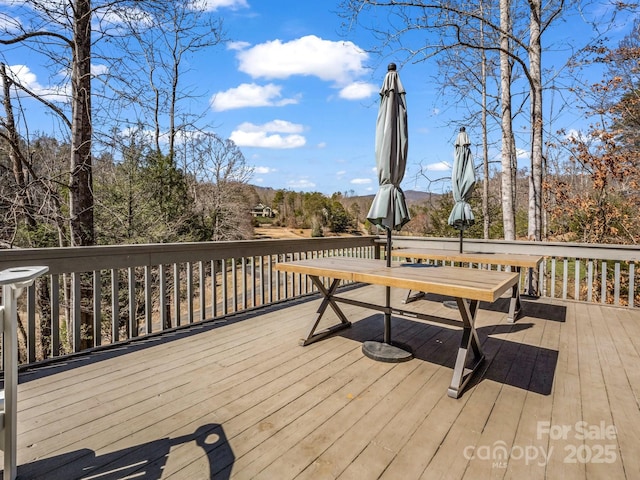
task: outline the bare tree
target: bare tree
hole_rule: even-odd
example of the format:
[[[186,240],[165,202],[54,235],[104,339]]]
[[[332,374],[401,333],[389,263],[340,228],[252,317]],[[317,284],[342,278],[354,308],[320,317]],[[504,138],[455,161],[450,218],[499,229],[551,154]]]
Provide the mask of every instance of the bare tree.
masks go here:
[[[564,0],[556,0],[546,3],[544,10],[540,1],[534,0],[528,3],[529,28],[523,35],[513,27],[513,17],[508,24],[503,23],[505,11],[512,17],[512,3],[501,1],[500,13],[501,19],[497,20],[475,4],[455,1],[428,1],[414,0],[402,1],[380,0],[345,0],[342,4],[352,25],[366,12],[383,6],[394,13],[386,18],[398,18],[398,22],[389,21],[386,28],[373,27],[375,34],[382,42],[383,49],[396,44],[414,61],[426,60],[432,56],[454,48],[464,48],[499,51],[505,57],[501,62],[501,67],[513,69],[513,64],[517,64],[524,74],[530,88],[531,116],[531,159],[532,163],[531,196],[531,228],[533,238],[539,240],[541,235],[542,175],[542,154],[543,136],[541,61],[542,56],[541,39],[542,33],[559,17],[565,6]],[[499,45],[488,45],[464,34],[471,21],[481,22],[484,31],[492,31],[501,37]],[[427,37],[424,45],[416,49],[409,49],[402,41],[403,35],[417,30],[437,32],[437,36]],[[508,132],[503,132],[503,148],[508,150],[516,139]],[[504,207],[508,223],[513,216],[509,211],[511,206],[507,203]],[[503,115],[503,128],[513,121],[513,115],[508,119]],[[511,177],[504,180],[508,184],[516,174],[503,172]],[[503,72],[502,88],[506,87],[506,73]],[[507,152],[503,150],[503,167],[507,168],[505,156]],[[507,223],[504,228],[506,237],[511,228]],[[503,189],[503,198],[507,200],[508,192]],[[529,43],[524,43],[523,38],[529,38]],[[514,157],[513,151],[509,156]]]
[[[70,0],[63,2],[47,2],[36,0],[26,0],[21,7],[31,22],[27,25],[15,21],[5,26],[0,32],[0,45],[27,44],[33,49],[69,67],[71,91],[70,96],[71,110],[70,119],[65,122],[71,125],[71,142],[69,188],[69,215],[71,239],[71,245],[90,245],[94,243],[93,202],[91,160],[92,136],[91,107],[91,55],[92,35],[91,22],[93,11],[90,0]],[[20,88],[34,97],[39,95],[22,87]],[[62,114],[62,110],[56,107],[55,114]]]
[[[208,228],[211,240],[235,240],[252,238],[253,229],[250,211],[257,201],[257,197],[247,184],[253,173],[253,169],[248,166],[240,149],[230,140],[224,140],[212,133],[203,133],[183,138],[183,149],[177,149],[178,155],[185,155],[184,163],[190,165],[189,176],[194,179],[191,190],[197,214]]]
[[[195,124],[204,113],[193,112],[188,109],[191,102],[199,96],[194,88],[181,84],[186,71],[184,65],[189,57],[220,44],[225,38],[222,19],[207,12],[207,2],[203,0],[167,0],[143,13],[134,10],[128,15],[122,15],[122,21],[128,34],[114,37],[119,52],[130,60],[118,63],[118,68],[111,72],[112,77],[117,76],[120,81],[119,91],[128,99],[136,103],[142,112],[149,112],[136,121],[146,122],[146,118],[153,119],[148,127],[152,130],[155,147],[159,153],[162,149],[161,144],[166,139],[168,157],[174,158],[177,134],[195,130]]]
[[[511,0],[500,0],[500,58],[501,98],[502,142],[501,160],[502,164],[502,196],[504,240],[515,240],[515,179],[517,167],[517,162],[515,154],[515,145],[512,126],[511,88],[513,64],[509,54],[512,50],[508,33],[512,30],[511,11]]]

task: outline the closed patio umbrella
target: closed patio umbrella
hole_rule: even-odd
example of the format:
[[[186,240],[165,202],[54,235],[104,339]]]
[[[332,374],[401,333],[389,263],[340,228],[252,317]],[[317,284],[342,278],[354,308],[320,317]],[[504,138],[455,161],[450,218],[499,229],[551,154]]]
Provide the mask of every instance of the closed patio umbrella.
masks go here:
[[[390,63],[380,93],[380,102],[376,125],[375,150],[376,165],[378,174],[379,187],[368,213],[367,218],[370,222],[386,229],[386,256],[387,266],[391,266],[391,230],[400,228],[411,219],[400,184],[404,176],[407,158],[408,140],[407,113],[404,88],[397,73],[395,63]],[[391,337],[390,287],[386,287],[386,298],[384,318],[384,343],[368,341],[363,344],[363,352],[369,357],[380,361],[393,362],[405,361],[413,357],[406,349],[406,347],[392,344]]]
[[[452,191],[455,203],[449,216],[448,223],[455,228],[460,230],[460,253],[463,253],[463,231],[475,223],[475,219],[469,203],[476,181],[474,166],[470,148],[470,141],[464,127],[461,127],[455,143],[455,154],[452,172]]]

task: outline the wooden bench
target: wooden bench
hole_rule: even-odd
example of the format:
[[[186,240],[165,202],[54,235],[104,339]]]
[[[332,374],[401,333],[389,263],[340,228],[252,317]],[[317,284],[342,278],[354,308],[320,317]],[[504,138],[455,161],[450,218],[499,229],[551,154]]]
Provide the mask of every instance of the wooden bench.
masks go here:
[[[413,312],[407,312],[385,305],[373,304],[338,296],[336,292],[341,280],[390,287],[430,292],[454,297],[461,316],[463,332],[448,393],[449,397],[458,398],[466,385],[484,358],[475,328],[475,320],[480,300],[492,303],[511,288],[518,283],[518,274],[513,272],[501,272],[477,269],[467,270],[455,267],[432,266],[394,262],[388,268],[385,261],[344,257],[327,257],[279,263],[275,268],[280,271],[308,275],[323,297],[312,321],[307,337],[301,340],[301,345],[305,346],[352,325],[339,307],[338,302],[350,304],[391,314],[427,319],[433,321],[433,317]],[[328,306],[332,308],[341,322],[320,332],[315,332]],[[321,278],[331,279],[330,286],[326,288]],[[473,363],[468,367],[470,350],[474,355]]]
[[[430,260],[446,262],[466,263],[470,264],[474,263],[488,265],[497,265],[512,268],[518,273],[518,277],[520,280],[520,273],[522,268],[527,268],[538,269],[540,264],[544,256],[536,255],[501,253],[491,253],[469,252],[460,253],[452,250],[444,250],[421,248],[392,249],[392,257],[401,258],[413,261],[421,262],[424,260]],[[509,323],[513,323],[522,312],[522,306],[520,298],[520,283],[518,282],[512,289],[508,318]],[[407,303],[420,297],[411,294],[412,290],[409,290],[406,301]]]

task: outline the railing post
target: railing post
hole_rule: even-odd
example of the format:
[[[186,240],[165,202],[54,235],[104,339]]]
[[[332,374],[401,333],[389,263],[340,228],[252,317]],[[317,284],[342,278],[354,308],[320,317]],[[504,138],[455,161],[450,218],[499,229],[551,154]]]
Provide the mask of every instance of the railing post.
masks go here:
[[[48,271],[48,267],[21,267],[4,270],[0,273],[0,284],[3,290],[3,304],[0,308],[0,319],[3,335],[3,349],[4,388],[2,402],[2,434],[0,438],[0,447],[4,452],[4,472],[3,479],[8,480],[14,480],[17,475],[16,455],[17,451],[17,401],[18,367],[17,316],[17,300],[23,288],[31,286],[35,279]]]

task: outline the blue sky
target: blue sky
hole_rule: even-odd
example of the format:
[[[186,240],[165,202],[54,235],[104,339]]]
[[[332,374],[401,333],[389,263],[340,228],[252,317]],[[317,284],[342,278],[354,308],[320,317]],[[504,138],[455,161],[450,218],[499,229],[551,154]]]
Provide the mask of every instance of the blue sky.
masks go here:
[[[366,53],[373,39],[364,29],[355,29],[346,34],[336,13],[338,1],[262,0],[207,0],[210,10],[222,17],[230,41],[189,58],[184,85],[196,87],[207,115],[206,120],[221,137],[233,139],[243,152],[254,173],[251,184],[297,191],[350,192],[359,195],[374,194],[378,187],[374,155],[374,136],[380,86],[389,62],[398,60],[390,56],[383,58]],[[423,63],[403,65],[398,72],[406,90],[409,120],[409,160],[402,188],[438,192],[449,190],[448,180],[429,184],[425,177],[435,180],[449,178],[456,130],[446,123],[464,115],[453,106],[442,112],[432,77],[436,72],[434,63]],[[21,79],[44,91],[51,73],[22,50],[12,49],[5,52],[5,59],[11,66],[22,65]],[[564,126],[576,129],[578,116],[574,115]],[[6,6],[11,0],[0,0],[0,11],[10,12]],[[479,150],[480,139],[471,135],[472,144]],[[572,31],[578,32],[578,25],[572,24]],[[497,157],[500,152],[492,151],[490,155]],[[556,54],[562,63],[562,52]],[[527,145],[517,145],[526,151]],[[41,128],[46,131],[46,121]]]

